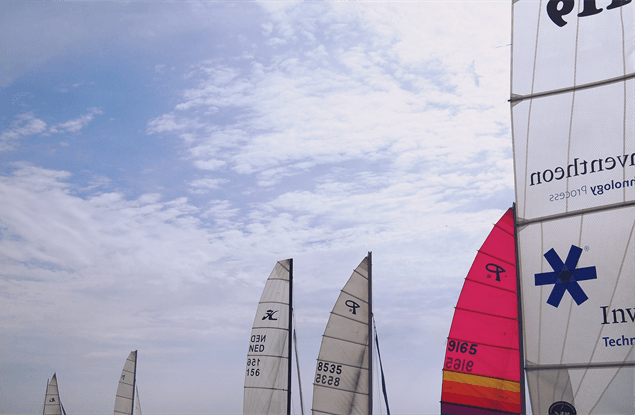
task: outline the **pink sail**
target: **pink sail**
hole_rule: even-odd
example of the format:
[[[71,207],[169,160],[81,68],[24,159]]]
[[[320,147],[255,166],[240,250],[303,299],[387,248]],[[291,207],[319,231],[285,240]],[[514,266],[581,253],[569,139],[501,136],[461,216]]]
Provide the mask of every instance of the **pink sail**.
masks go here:
[[[441,409],[441,414],[474,414],[521,413],[518,307],[513,209],[509,209],[498,222],[479,251],[467,276],[457,304],[448,340],[444,364]]]

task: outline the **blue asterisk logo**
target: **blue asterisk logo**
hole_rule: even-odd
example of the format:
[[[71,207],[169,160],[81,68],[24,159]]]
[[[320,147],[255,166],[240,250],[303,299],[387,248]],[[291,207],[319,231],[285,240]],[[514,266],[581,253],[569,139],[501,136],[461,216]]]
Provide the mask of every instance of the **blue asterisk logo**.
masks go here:
[[[576,269],[577,264],[582,253],[582,249],[576,246],[572,245],[564,264],[553,248],[543,255],[554,271],[555,272],[551,272],[535,274],[535,286],[554,284],[554,287],[547,301],[547,303],[557,308],[563,298],[565,291],[568,291],[578,306],[589,299],[577,282],[581,281],[595,279],[597,278],[596,270],[595,266]]]

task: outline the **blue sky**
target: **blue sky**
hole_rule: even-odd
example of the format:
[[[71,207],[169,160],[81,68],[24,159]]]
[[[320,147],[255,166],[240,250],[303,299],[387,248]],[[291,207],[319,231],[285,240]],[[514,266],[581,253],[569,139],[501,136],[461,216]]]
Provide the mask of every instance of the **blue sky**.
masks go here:
[[[0,414],[39,413],[46,381],[55,371],[68,413],[107,413],[112,411],[118,378],[129,351],[138,349],[140,398],[145,413],[241,413],[244,366],[253,316],[265,281],[277,259],[295,258],[295,307],[305,406],[310,407],[315,361],[328,314],[346,280],[368,251],[373,251],[375,312],[393,414],[438,413],[444,348],[454,306],[471,261],[493,224],[513,202],[513,168],[509,113],[510,1],[335,3],[313,2],[2,2],[0,33],[4,56],[0,65],[0,338]]]

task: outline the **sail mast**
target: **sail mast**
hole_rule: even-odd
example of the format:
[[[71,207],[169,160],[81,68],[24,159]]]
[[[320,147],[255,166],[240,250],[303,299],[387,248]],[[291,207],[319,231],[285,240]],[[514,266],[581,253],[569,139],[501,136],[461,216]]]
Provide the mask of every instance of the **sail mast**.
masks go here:
[[[372,415],[373,411],[373,370],[372,363],[373,365],[372,353],[373,349],[372,334],[373,333],[372,326],[373,317],[372,304],[372,252],[368,251],[368,256],[368,369],[369,367],[368,384],[369,414]]]
[[[133,415],[134,411],[134,404],[136,385],[136,381],[137,361],[137,350],[134,351],[135,361],[133,374],[133,378],[132,391],[133,391],[132,395],[131,410],[130,414]]]
[[[521,296],[521,292],[520,271],[521,267],[519,255],[519,250],[518,239],[516,236],[514,239],[515,246],[516,266],[516,274],[518,318],[519,351],[520,379],[520,393],[521,415],[526,415],[526,401],[525,396],[526,392],[525,377],[525,371],[523,329],[523,316]],[[514,214],[514,227],[515,235],[518,235],[516,209],[516,204],[514,203],[512,207]]]
[[[292,368],[292,348],[293,338],[292,333],[293,325],[292,320],[293,322],[293,260],[292,257],[289,261],[289,302],[288,306],[289,310],[288,335],[288,364],[287,399],[287,415],[291,415],[291,390]]]

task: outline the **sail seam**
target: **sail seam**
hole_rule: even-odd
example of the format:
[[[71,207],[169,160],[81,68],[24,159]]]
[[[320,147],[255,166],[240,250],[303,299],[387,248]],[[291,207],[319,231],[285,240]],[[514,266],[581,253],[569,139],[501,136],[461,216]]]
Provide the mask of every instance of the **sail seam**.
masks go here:
[[[314,386],[323,387],[323,388],[332,389],[340,391],[347,392],[360,395],[368,395],[368,393],[359,392],[352,390],[344,389],[340,388],[332,387],[325,385],[314,383]]]
[[[342,289],[341,292],[345,294],[349,295],[354,298],[358,300],[367,304],[368,304],[368,301],[363,299],[348,292]]]
[[[353,321],[360,324],[366,325],[369,323],[365,323],[361,321],[357,320],[354,319],[344,315],[336,313],[337,312],[331,311],[331,314],[333,314],[340,317],[344,318],[348,320]]]
[[[276,304],[285,305],[289,305],[289,303],[288,302],[272,301],[263,301],[258,303],[260,304],[258,305],[263,304]]]
[[[355,273],[359,275],[365,279],[368,280],[368,277],[363,275],[363,274],[356,270],[358,269],[355,269],[354,271],[354,273]]]
[[[324,333],[323,337],[345,342],[362,346],[366,346],[368,344],[366,343],[360,343],[345,339],[328,336],[325,334]],[[319,359],[317,360],[321,360],[323,359]]]
[[[288,358],[287,356],[279,355],[281,356],[276,355],[262,354],[248,354],[248,356],[249,356],[268,357],[285,359],[289,359]]]
[[[630,367],[635,366],[635,362],[622,361],[620,362],[594,363],[582,364],[558,364],[538,365],[526,366],[524,370],[528,371],[552,370],[571,369],[579,369],[608,368],[629,366]]]
[[[477,252],[482,253],[480,254],[486,255],[490,257],[500,261],[506,263],[515,267],[515,264],[513,263],[498,257],[487,252],[483,251],[479,249]]]
[[[289,389],[275,388],[259,387],[253,386],[249,386],[245,385],[244,388],[247,389],[260,389],[278,391],[286,391]]]
[[[474,310],[464,309],[466,308],[455,307],[456,310],[459,310],[469,312],[496,317],[497,317],[513,321],[517,321],[517,316],[516,318],[512,317],[507,317],[505,316],[492,314]]]
[[[629,74],[607,79],[607,80],[593,82],[576,86],[575,86],[533,94],[523,95],[514,94],[516,95],[508,100],[512,103],[517,103],[527,99],[532,99],[546,97],[561,94],[597,87],[608,85],[635,78],[635,73]]]
[[[496,289],[511,293],[512,294],[516,294],[516,291],[512,291],[512,290],[496,286],[488,284],[485,283],[480,281],[468,279],[466,276],[465,280],[468,281],[485,286]]]
[[[630,207],[635,205],[635,201],[631,201],[627,202],[620,202],[608,205],[574,211],[532,219],[519,219],[515,225],[518,228],[524,227],[531,224],[535,224],[535,223],[552,221],[560,219],[587,214],[597,213],[605,211]]]

